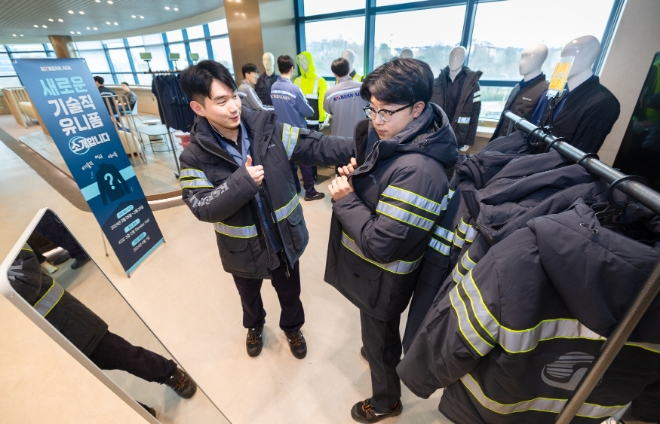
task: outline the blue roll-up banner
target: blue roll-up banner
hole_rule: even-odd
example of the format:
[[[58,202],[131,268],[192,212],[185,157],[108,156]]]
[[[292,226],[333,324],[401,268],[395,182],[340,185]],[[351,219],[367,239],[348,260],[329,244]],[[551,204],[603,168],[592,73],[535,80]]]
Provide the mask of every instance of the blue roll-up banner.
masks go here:
[[[12,62],[17,73],[80,189],[125,271],[129,277],[139,264],[162,243],[164,239],[125,151],[103,100],[84,59],[13,59]]]

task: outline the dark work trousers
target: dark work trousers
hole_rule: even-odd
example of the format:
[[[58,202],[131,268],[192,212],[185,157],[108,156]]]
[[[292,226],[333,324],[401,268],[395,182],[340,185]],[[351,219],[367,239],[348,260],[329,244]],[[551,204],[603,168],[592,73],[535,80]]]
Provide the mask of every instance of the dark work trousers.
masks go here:
[[[83,249],[64,226],[52,212],[47,211],[35,228],[36,233],[37,232],[54,244],[67,250],[72,258],[77,259],[83,259],[87,257],[87,255]]]
[[[121,337],[108,331],[101,339],[93,352],[89,355],[89,359],[101,369],[110,370],[122,370],[150,382],[164,383],[166,379],[178,366],[175,362],[155,353],[141,347],[135,346],[130,343]]]
[[[291,161],[290,160],[290,164],[296,186],[296,191],[299,192],[301,188],[297,172],[297,168],[299,165],[302,176],[304,188],[305,188],[305,196],[310,197],[318,194],[314,187],[314,180],[313,167],[308,165],[298,164]]]
[[[318,172],[317,167],[318,166],[314,165],[312,167],[313,174],[313,178],[315,182],[318,180]],[[308,125],[308,129],[319,132],[321,131],[319,125]]]
[[[295,263],[292,268],[289,264],[289,278],[286,274],[287,266],[280,251],[278,255],[280,260],[280,266],[272,271],[272,278],[271,282],[277,293],[281,309],[279,326],[284,331],[290,332],[299,330],[304,325],[304,312],[302,303],[300,299],[301,288],[299,270],[299,262]],[[233,277],[240,296],[243,312],[243,324],[245,328],[251,328],[265,324],[266,311],[264,309],[261,295],[262,279],[251,279],[235,276]]]
[[[402,350],[401,340],[399,332],[400,315],[388,321],[381,321],[360,310],[362,341],[370,367],[372,386],[372,395],[370,403],[377,412],[385,413],[390,410],[401,398],[401,387],[400,380],[396,371],[396,367],[400,361]]]

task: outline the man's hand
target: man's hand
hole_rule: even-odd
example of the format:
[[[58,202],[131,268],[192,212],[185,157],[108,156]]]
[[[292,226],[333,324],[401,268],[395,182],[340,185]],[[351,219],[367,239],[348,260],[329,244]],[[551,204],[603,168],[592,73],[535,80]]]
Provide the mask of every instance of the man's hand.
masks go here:
[[[250,155],[248,155],[245,164],[247,171],[254,181],[260,186],[264,178],[264,173],[263,166],[260,165],[256,166],[252,166],[252,159]]]
[[[353,191],[352,185],[348,178],[342,175],[343,176],[337,176],[333,181],[328,187],[330,194],[335,201],[338,201]]]
[[[345,166],[341,167],[338,168],[339,177],[340,176],[344,176],[348,178],[351,173],[353,172],[356,167],[357,169],[357,163],[355,158],[351,158],[351,160],[349,164]]]

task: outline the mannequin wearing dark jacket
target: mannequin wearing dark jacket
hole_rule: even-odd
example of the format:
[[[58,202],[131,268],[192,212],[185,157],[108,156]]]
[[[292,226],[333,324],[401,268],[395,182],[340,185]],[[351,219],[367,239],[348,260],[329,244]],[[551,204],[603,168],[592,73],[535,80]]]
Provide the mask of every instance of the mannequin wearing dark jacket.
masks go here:
[[[445,387],[439,410],[452,421],[463,424],[552,423],[573,392],[645,280],[660,255],[651,245],[658,237],[657,223],[651,220],[654,214],[636,203],[629,203],[620,220],[625,226],[610,226],[600,223],[590,205],[581,201],[564,213],[536,218],[493,247],[473,269],[436,304],[437,315],[427,317],[409,352],[398,367],[402,380],[417,395],[425,398],[439,388]],[[620,410],[634,398],[638,402],[649,401],[644,412],[657,420],[660,403],[653,389],[660,377],[660,330],[658,326],[660,299],[656,299],[572,423],[599,423]]]
[[[620,110],[620,105],[617,99],[607,88],[600,84],[599,77],[594,75],[571,91],[566,90],[556,106],[553,121],[553,134],[558,137],[564,137],[572,145],[586,153],[597,153],[619,116]],[[533,115],[533,124],[542,126],[549,124],[550,112],[549,104],[544,93]]]
[[[272,106],[271,93],[270,94],[272,85],[276,82],[279,76],[274,72],[270,76],[265,72],[260,75],[255,86],[255,91],[263,104],[267,106]]]
[[[510,111],[514,113],[518,116],[530,121],[542,94],[547,91],[549,84],[546,80],[545,74],[543,73],[528,81],[522,80],[514,86],[506,102],[502,113],[500,119],[492,136],[491,141],[500,136],[508,135],[510,121],[503,116],[506,111]]]
[[[474,72],[465,65],[452,82],[449,75],[449,69],[447,65],[434,81],[433,93],[431,101],[439,106],[446,112],[455,135],[459,147],[466,145],[473,145],[475,140],[481,106],[481,93],[478,81],[482,74],[481,70]]]

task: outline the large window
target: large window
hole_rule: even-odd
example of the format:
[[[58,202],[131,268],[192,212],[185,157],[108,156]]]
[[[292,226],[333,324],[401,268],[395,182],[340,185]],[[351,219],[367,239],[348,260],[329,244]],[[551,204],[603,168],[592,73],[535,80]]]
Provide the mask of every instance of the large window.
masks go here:
[[[366,65],[365,74],[399,54],[404,49],[411,49],[414,57],[428,63],[436,76],[447,65],[451,49],[462,45],[468,52],[467,65],[474,70],[481,70],[482,104],[481,120],[498,119],[512,88],[521,78],[518,71],[522,50],[531,44],[542,43],[548,45],[549,55],[543,68],[548,80],[558,60],[562,47],[572,39],[585,35],[594,35],[603,45],[596,63],[597,74],[624,0],[339,0],[333,1],[295,0],[299,14],[296,18],[299,50],[309,50],[314,56],[318,72],[331,81],[335,80],[329,70],[329,63],[340,55],[343,48],[353,48],[356,52],[355,68]]]
[[[17,77],[12,64],[12,59],[25,58],[41,58],[54,56],[52,45],[50,43],[46,44],[22,44],[0,45],[0,88],[15,87],[21,85],[20,79]]]
[[[364,74],[364,18],[360,17],[328,21],[322,21],[306,23],[305,27],[307,42],[306,48],[312,55],[317,74],[322,75],[332,75],[331,68],[332,61],[340,57],[342,52],[347,49],[352,49],[355,53],[354,67],[358,73]]]

